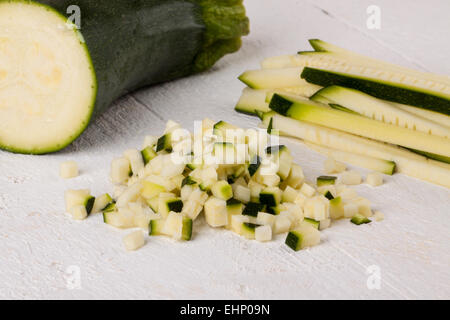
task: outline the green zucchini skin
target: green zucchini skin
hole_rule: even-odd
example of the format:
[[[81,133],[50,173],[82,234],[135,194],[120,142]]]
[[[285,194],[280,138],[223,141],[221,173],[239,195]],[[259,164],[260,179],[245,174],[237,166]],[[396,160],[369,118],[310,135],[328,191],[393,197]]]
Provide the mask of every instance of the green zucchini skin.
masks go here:
[[[421,90],[404,88],[397,86],[391,85],[382,81],[374,81],[370,79],[366,79],[348,76],[347,75],[309,67],[305,67],[301,75],[302,78],[311,83],[326,87],[334,85],[338,85],[358,90],[378,98],[407,105],[411,105],[448,115],[450,115],[450,100],[430,93],[422,92]]]
[[[86,50],[92,64],[88,67],[92,70],[96,85],[92,87],[95,98],[91,103],[91,112],[79,126],[79,131],[52,147],[23,149],[8,145],[0,145],[0,149],[17,153],[36,154],[44,154],[58,151],[68,146],[81,135],[93,118],[101,114],[119,97],[144,87],[176,79],[209,69],[224,55],[239,50],[241,43],[241,37],[249,33],[249,22],[241,0],[28,0],[0,0],[0,2],[20,2],[42,6],[43,10],[54,11],[64,18],[71,15],[66,11],[70,6],[77,5],[81,12],[81,27],[79,31],[84,41],[80,40],[80,45]]]
[[[68,6],[77,5],[81,10],[81,27],[80,31],[84,38],[96,73],[98,90],[94,111],[94,115],[100,114],[116,99],[125,94],[146,86],[168,81],[202,71],[213,65],[227,51],[209,52],[215,56],[207,61],[200,61],[196,59],[198,55],[208,55],[202,48],[221,45],[216,42],[235,42],[248,32],[248,21],[240,1],[227,1],[231,6],[221,6],[232,11],[224,20],[233,17],[241,22],[240,29],[233,30],[226,38],[215,41],[214,36],[221,30],[209,30],[203,18],[203,11],[220,9],[220,1],[146,0],[40,0],[36,2],[50,6],[66,16]],[[236,43],[227,49],[234,51],[239,48]],[[235,18],[233,10],[238,13]],[[207,17],[211,20],[215,17]]]

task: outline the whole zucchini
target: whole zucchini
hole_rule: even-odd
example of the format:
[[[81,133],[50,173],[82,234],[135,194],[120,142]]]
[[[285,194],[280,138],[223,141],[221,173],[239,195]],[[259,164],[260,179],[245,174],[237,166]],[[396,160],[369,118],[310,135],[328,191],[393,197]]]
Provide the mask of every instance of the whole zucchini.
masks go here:
[[[237,51],[241,44],[241,36],[248,34],[248,20],[241,0],[41,0],[37,1],[17,0],[0,0],[0,120],[0,148],[17,153],[40,154],[58,151],[70,144],[84,131],[92,117],[106,110],[116,98],[139,88],[185,76],[208,69],[225,54]],[[79,13],[79,29],[69,17]]]

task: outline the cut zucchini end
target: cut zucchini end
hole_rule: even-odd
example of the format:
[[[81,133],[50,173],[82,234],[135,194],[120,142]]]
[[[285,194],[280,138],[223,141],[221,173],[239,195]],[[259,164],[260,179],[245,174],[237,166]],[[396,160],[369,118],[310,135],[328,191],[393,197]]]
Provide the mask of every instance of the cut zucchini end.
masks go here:
[[[291,232],[289,232],[286,238],[285,243],[286,245],[295,251],[298,251],[302,249],[301,242],[302,244],[302,236],[300,233],[293,231]]]
[[[97,95],[97,85],[96,76],[89,52],[81,34],[74,25],[69,25],[67,18],[49,6],[29,1],[0,1],[0,8],[0,73],[0,117],[2,121],[0,128],[0,148],[12,152],[30,154],[44,154],[58,151],[69,145],[84,131],[91,119]],[[27,70],[26,74],[19,71]]]
[[[371,223],[371,220],[369,219],[365,216],[361,214],[355,214],[351,220],[352,223],[356,225],[359,225]]]

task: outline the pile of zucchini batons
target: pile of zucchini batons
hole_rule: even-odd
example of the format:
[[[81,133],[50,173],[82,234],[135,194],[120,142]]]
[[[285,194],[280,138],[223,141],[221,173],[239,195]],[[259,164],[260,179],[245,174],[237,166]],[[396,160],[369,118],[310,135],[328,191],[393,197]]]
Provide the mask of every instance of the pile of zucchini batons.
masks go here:
[[[450,188],[450,77],[420,72],[369,58],[320,40],[309,40],[315,51],[268,58],[262,62],[262,69],[246,71],[238,78],[247,85],[235,109],[239,112],[260,116],[263,127],[279,130],[280,134],[301,139],[312,148],[339,160],[387,174],[397,172]]]

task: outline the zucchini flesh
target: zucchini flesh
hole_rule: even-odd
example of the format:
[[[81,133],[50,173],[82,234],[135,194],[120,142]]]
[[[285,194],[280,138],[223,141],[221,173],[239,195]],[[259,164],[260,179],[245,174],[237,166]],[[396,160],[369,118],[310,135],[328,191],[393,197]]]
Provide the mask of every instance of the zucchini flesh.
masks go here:
[[[301,79],[300,75],[302,71],[302,68],[286,68],[284,69],[250,70],[245,72],[239,76],[239,79],[249,87],[253,89],[275,89],[279,88],[290,87],[303,86],[307,84],[306,80]]]
[[[37,1],[0,1],[0,102],[0,117],[3,121],[0,126],[0,148],[14,152],[40,154],[58,151],[71,143],[84,131],[93,116],[102,113],[120,96],[146,86],[170,80],[208,69],[222,56],[239,48],[241,36],[248,33],[248,20],[241,0],[220,1],[216,0],[150,0],[96,0],[41,0]],[[67,23],[66,11],[70,5],[77,5],[82,11],[81,30]]]
[[[271,118],[273,128],[279,130],[280,135],[297,138],[330,148],[352,153],[395,162],[397,172],[402,173],[415,178],[450,188],[450,165],[440,162],[434,161],[399,147],[383,143],[314,124],[296,120],[282,116],[273,112],[269,112],[264,115],[262,123],[266,128]]]
[[[273,110],[281,114],[297,120],[305,121],[347,132],[365,137],[427,152],[446,156],[450,156],[450,140],[445,138],[433,136],[423,133],[391,125],[349,113],[326,107],[307,100],[294,100],[286,96],[276,95],[272,99],[269,107]]]
[[[426,72],[423,72],[407,68],[400,66],[376,59],[368,57],[340,47],[322,40],[316,39],[310,39],[309,42],[316,52],[325,53],[331,56],[335,54],[342,57],[348,57],[351,61],[355,62],[357,61],[367,66],[375,67],[386,70],[389,69],[393,69],[399,72],[407,74],[410,76],[413,76],[417,79],[427,79],[433,81],[445,83],[450,86],[450,77],[442,75],[438,75]]]
[[[352,68],[348,71],[331,68],[316,68],[304,67],[301,77],[311,83],[325,87],[334,85],[338,85],[355,89],[371,95],[378,98],[398,103],[410,105],[441,113],[450,115],[450,93],[445,93],[438,90],[433,90],[428,86],[412,85],[400,79],[391,78],[388,76],[378,75],[375,69],[368,71],[361,68]]]
[[[362,167],[371,170],[383,173],[389,175],[393,175],[395,172],[396,166],[395,162],[387,160],[375,158],[357,154],[324,147],[314,144],[308,142],[305,144],[312,149],[318,152],[333,158],[338,161],[345,162],[353,165]]]
[[[415,130],[442,137],[450,138],[450,129],[435,122],[431,121],[398,108],[390,102],[382,101],[371,96],[353,89],[346,88],[338,86],[331,86],[318,91],[315,95],[311,97],[312,101],[320,102],[320,98],[324,98],[332,104],[337,104],[345,108],[372,119],[406,128],[411,130]]]
[[[255,115],[257,111],[266,112],[270,111],[268,104],[266,100],[266,94],[267,94],[266,90],[257,90],[249,88],[245,88],[242,93],[241,97],[235,107],[235,111],[242,113],[251,115]]]
[[[437,123],[450,129],[450,116],[440,113],[415,107],[402,104],[393,103],[396,107],[406,111]]]

